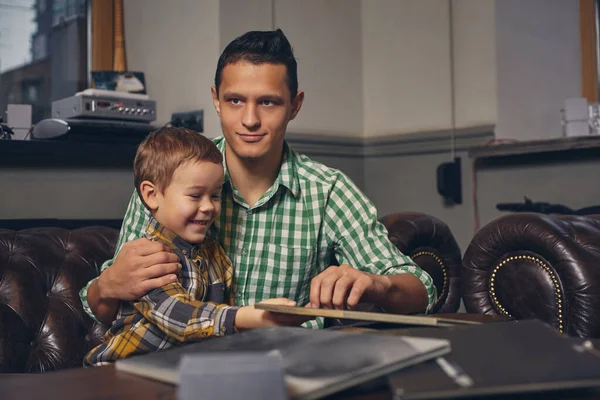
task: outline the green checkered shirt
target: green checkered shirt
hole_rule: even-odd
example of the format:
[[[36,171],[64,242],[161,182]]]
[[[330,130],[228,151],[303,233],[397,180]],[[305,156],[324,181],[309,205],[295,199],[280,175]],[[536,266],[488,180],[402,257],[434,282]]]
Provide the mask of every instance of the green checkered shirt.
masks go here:
[[[233,292],[236,304],[241,306],[276,297],[290,298],[302,306],[309,302],[311,279],[328,267],[334,257],[341,264],[348,264],[365,272],[375,274],[412,273],[421,280],[427,289],[430,310],[436,299],[436,291],[431,277],[408,257],[400,253],[387,237],[387,229],[378,221],[375,207],[347,176],[338,170],[327,167],[291,150],[286,142],[282,165],[276,181],[254,206],[250,207],[230,181],[225,162],[225,183],[222,195],[222,211],[208,234],[222,244],[234,266]],[[125,242],[142,237],[150,216],[135,191],[127,209],[117,245],[117,253]],[[94,318],[86,299],[90,282],[81,290],[80,295],[85,311]],[[225,152],[225,140],[221,137],[214,140],[223,155]],[[114,259],[105,262],[101,267],[101,272],[112,264]]]

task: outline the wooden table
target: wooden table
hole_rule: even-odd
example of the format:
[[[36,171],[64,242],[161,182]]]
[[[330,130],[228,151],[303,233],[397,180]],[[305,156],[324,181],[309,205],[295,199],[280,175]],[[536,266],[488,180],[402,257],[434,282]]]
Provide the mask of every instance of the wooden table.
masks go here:
[[[177,396],[175,386],[116,371],[113,366],[71,369],[41,374],[0,374],[0,400],[28,400],[35,399],[52,400],[56,399],[97,400],[103,399],[130,400],[136,399],[159,400],[176,400]],[[383,386],[382,388],[367,393],[351,389],[328,398],[335,399],[376,400],[391,399],[393,395]],[[521,399],[600,399],[600,391],[576,391],[535,396],[531,395],[511,397]],[[483,322],[499,321],[497,317],[464,314],[460,317]],[[416,333],[421,329],[443,329],[441,328],[408,328],[403,332],[410,333]],[[400,329],[394,333],[402,333]]]

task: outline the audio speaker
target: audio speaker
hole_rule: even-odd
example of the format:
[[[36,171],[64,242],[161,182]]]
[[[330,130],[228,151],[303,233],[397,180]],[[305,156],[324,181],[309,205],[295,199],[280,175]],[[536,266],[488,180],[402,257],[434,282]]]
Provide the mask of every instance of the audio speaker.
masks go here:
[[[461,158],[455,158],[453,162],[447,162],[440,164],[437,168],[437,192],[446,200],[454,204],[462,204],[461,164]]]

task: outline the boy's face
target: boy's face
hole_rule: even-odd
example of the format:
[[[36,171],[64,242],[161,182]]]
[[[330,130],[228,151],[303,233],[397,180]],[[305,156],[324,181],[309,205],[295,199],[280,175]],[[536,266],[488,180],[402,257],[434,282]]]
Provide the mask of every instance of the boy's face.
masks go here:
[[[157,188],[146,202],[150,207],[156,220],[186,241],[192,243],[198,243],[203,241],[210,226],[221,211],[221,194],[224,177],[223,165],[214,163],[190,161],[179,166],[173,175],[171,182],[162,194]]]
[[[221,120],[222,130],[228,146],[235,156],[243,160],[258,160],[271,157],[280,157],[282,152],[284,136],[289,122],[296,117],[303,101],[304,93],[300,90],[292,102],[287,82],[287,69],[285,65],[265,63],[256,65],[245,61],[241,61],[223,67],[218,97],[215,86],[212,87],[214,105]]]

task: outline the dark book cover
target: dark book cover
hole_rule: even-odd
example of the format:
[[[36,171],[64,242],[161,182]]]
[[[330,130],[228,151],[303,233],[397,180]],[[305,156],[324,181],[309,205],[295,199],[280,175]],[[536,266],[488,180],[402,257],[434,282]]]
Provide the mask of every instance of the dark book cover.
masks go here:
[[[453,352],[443,357],[450,365],[451,371],[445,371],[437,360],[432,360],[402,371],[394,372],[387,377],[396,399],[424,399],[464,397],[542,392],[580,388],[600,387],[600,360],[599,353],[582,345],[583,340],[565,337],[540,321],[530,320],[492,323],[478,326],[449,329],[427,329],[415,330],[409,334],[450,339]]]
[[[244,354],[250,352],[266,353],[277,352],[281,355],[286,383],[289,396],[296,399],[315,399],[371,380],[405,367],[451,352],[448,340],[370,334],[346,333],[334,331],[299,328],[275,327],[258,329],[220,338],[213,338],[171,349],[133,357],[128,359],[119,360],[114,364],[117,370],[135,374],[175,384],[179,382],[179,366],[182,356],[189,355],[224,353],[230,355],[234,353]]]

